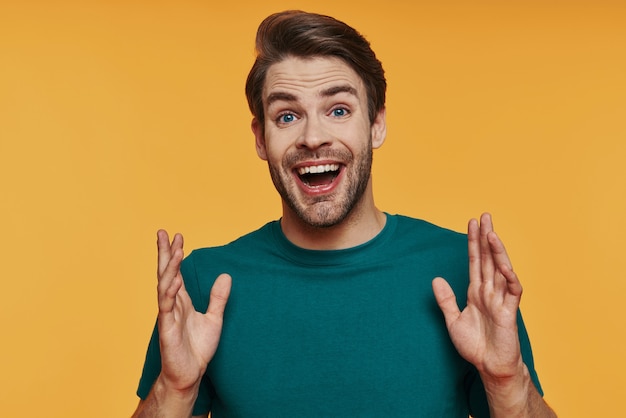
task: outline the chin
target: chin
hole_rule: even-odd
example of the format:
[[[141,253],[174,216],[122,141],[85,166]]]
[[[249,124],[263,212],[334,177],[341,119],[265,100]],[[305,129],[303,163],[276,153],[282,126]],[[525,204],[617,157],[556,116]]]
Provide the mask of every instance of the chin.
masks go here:
[[[320,206],[306,209],[299,208],[301,209],[292,208],[298,219],[305,224],[313,228],[327,229],[343,223],[350,214],[353,208],[347,208],[344,206],[316,204]]]

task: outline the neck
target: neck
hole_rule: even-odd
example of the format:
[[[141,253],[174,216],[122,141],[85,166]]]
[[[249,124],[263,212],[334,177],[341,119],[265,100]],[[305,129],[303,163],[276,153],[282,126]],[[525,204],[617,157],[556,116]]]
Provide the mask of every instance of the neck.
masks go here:
[[[314,227],[304,222],[283,203],[283,216],[281,220],[281,228],[289,241],[302,248],[317,250],[333,250],[350,248],[364,243],[375,237],[383,228],[386,222],[386,215],[375,207],[372,197],[370,193],[354,208],[342,222],[331,227]]]

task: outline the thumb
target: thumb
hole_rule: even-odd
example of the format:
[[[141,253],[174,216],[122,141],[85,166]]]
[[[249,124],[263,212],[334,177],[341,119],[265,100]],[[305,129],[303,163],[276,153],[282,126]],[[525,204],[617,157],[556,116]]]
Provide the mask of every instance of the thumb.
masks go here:
[[[209,303],[207,310],[207,315],[212,316],[219,320],[222,320],[224,312],[230,293],[232,282],[231,276],[227,274],[221,274],[214,283],[211,289]]]
[[[447,325],[449,325],[457,319],[461,312],[460,311],[456,301],[456,297],[453,290],[447,281],[440,277],[438,277],[433,280],[432,285],[433,291],[437,302],[444,315],[445,320]]]

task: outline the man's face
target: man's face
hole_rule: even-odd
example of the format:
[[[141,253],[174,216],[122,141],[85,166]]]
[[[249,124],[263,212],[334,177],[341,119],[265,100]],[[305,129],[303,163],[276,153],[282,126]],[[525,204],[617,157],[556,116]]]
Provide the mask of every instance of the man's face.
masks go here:
[[[318,58],[304,59],[291,57],[270,66],[266,78],[263,93],[265,118],[264,133],[257,120],[253,121],[253,128],[256,138],[257,152],[262,159],[267,160],[272,180],[283,201],[284,217],[294,215],[306,224],[315,227],[329,227],[339,224],[358,206],[366,192],[371,195],[370,177],[372,158],[372,149],[381,146],[385,136],[385,111],[380,112],[373,124],[369,122],[366,90],[360,77],[348,65],[338,58]]]

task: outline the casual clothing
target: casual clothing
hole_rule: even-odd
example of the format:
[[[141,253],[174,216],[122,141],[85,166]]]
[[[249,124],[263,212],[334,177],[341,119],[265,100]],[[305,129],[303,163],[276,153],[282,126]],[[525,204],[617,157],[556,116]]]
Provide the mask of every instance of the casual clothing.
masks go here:
[[[223,330],[218,349],[203,379],[193,414],[212,412],[212,417],[360,417],[377,416],[446,417],[489,416],[484,390],[476,369],[459,356],[450,340],[442,314],[434,298],[431,282],[438,275],[449,281],[461,303],[465,303],[468,284],[467,236],[419,220],[397,215],[388,215],[385,227],[375,238],[354,248],[328,251],[307,250],[291,244],[282,233],[279,222],[273,222],[225,246],[195,250],[183,262],[181,269],[187,289],[197,310],[203,312],[207,309],[211,286],[218,275],[225,272],[232,276],[232,289],[225,313]],[[160,370],[158,335],[155,327],[137,394],[145,399]],[[519,333],[524,360],[540,393],[541,389],[534,369],[531,348],[522,320],[518,315]]]

